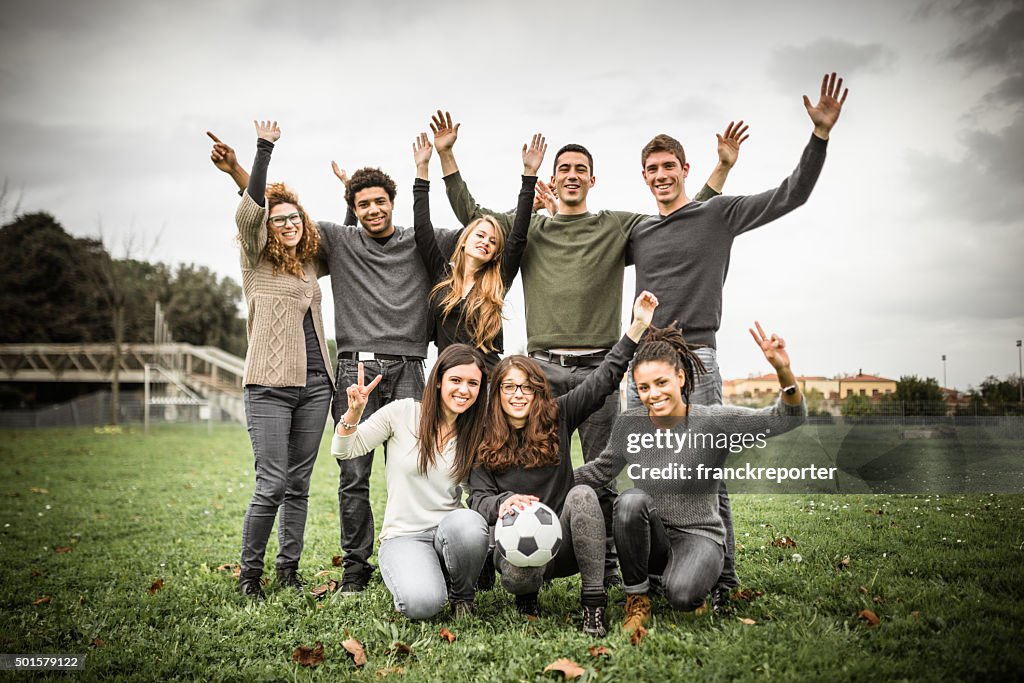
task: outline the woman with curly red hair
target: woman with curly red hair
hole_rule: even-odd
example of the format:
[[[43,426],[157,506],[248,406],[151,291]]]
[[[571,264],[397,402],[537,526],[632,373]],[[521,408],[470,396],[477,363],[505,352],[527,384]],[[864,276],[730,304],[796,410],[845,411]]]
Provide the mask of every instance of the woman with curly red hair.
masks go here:
[[[553,509],[560,519],[563,540],[560,551],[545,567],[515,568],[496,552],[494,558],[504,588],[515,595],[518,611],[528,615],[538,615],[538,592],[544,580],[580,573],[582,585],[583,632],[600,637],[606,635],[605,612],[607,597],[603,583],[605,551],[604,521],[595,491],[588,486],[575,486],[571,460],[571,435],[581,423],[604,404],[605,398],[617,388],[639,340],[650,323],[658,301],[654,295],[645,291],[635,300],[632,325],[599,366],[577,388],[555,399],[544,373],[534,359],[516,354],[505,358],[492,371],[486,430],[478,448],[476,464],[471,474],[469,503],[492,527],[501,518],[538,500]]]
[[[266,546],[276,518],[278,522],[279,549],[276,564],[277,584],[303,590],[297,571],[302,550],[311,474],[323,434],[334,389],[322,323],[321,293],[317,279],[322,273],[318,257],[320,237],[317,229],[292,190],[280,182],[266,186],[266,175],[274,143],[281,137],[277,122],[256,121],[257,151],[249,181],[236,214],[244,292],[248,310],[247,329],[248,344],[244,374],[244,398],[248,427],[255,460],[256,486],[243,522],[239,588],[242,595],[257,601],[264,599],[261,583]]]

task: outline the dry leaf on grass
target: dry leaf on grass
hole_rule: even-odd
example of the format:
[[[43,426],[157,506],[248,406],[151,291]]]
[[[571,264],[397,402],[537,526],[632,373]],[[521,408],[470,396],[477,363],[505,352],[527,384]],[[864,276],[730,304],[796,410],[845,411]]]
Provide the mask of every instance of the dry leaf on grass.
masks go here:
[[[708,613],[709,609],[706,603],[702,604],[694,610],[694,614],[699,617],[704,615]]]
[[[347,629],[343,629],[347,639],[341,645],[348,653],[352,657],[354,662],[357,667],[362,667],[367,663],[367,659],[364,648],[361,642],[351,636]]]
[[[849,555],[846,555],[836,564],[836,568],[840,570],[844,569],[850,566],[851,560]]]
[[[30,490],[31,493],[40,494],[45,494],[49,493],[47,489],[45,488],[35,487],[31,487]]]
[[[883,602],[883,598],[879,595],[875,595],[873,598],[873,602],[876,604],[882,604]]]
[[[744,624],[747,625],[754,625],[757,623],[756,620],[749,618],[740,618],[739,621]]]
[[[303,666],[316,666],[324,662],[324,648],[321,641],[316,641],[313,647],[301,645],[297,646],[292,654],[292,659],[299,664]]]
[[[603,646],[590,646],[588,649],[591,655],[595,657],[604,656],[610,656],[611,652],[607,647]]]
[[[569,680],[574,679],[584,674],[585,670],[573,661],[566,658],[559,658],[544,668],[544,672],[555,671],[562,673],[565,680]]]
[[[630,637],[630,641],[631,645],[636,646],[640,644],[642,640],[648,633],[646,628],[642,626],[638,626],[632,633]]]
[[[47,604],[51,601],[51,597],[45,596],[35,600],[30,604],[34,605],[38,605]]]
[[[869,590],[864,586],[862,585],[858,587],[858,591],[863,594],[868,594]]]
[[[67,546],[57,546],[59,547],[55,547],[55,552],[60,554],[72,552],[72,548]]]
[[[759,591],[748,588],[734,590],[729,596],[731,601],[738,601],[751,602],[764,595],[764,591]]]
[[[316,577],[320,577],[330,575],[334,573],[333,570],[321,570],[315,574]]]
[[[317,598],[322,598],[328,594],[336,592],[339,586],[338,582],[332,579],[326,584],[318,586],[310,591],[313,596]]]
[[[440,630],[439,634],[441,638],[446,640],[450,643],[456,640],[457,636],[451,632],[448,628],[442,627]]]
[[[394,641],[391,645],[389,651],[398,654],[411,656],[415,656],[415,654],[409,645],[401,641]]]
[[[164,583],[163,579],[157,578],[152,584],[148,590],[149,594],[153,595],[164,587]]]
[[[105,646],[105,641],[97,637],[90,642],[90,646],[94,648],[101,648]]]
[[[880,622],[880,620],[876,613],[870,610],[864,609],[866,610],[861,610],[858,614],[859,617],[865,620],[870,627],[877,626]]]
[[[772,541],[771,545],[775,547],[783,548],[787,548],[796,547],[796,543],[791,537],[787,536],[783,536]]]
[[[379,677],[386,677],[390,675],[404,675],[405,671],[404,667],[394,666],[376,670],[375,675]]]
[[[332,566],[339,567],[343,565],[343,560],[342,556],[333,556],[332,559]]]

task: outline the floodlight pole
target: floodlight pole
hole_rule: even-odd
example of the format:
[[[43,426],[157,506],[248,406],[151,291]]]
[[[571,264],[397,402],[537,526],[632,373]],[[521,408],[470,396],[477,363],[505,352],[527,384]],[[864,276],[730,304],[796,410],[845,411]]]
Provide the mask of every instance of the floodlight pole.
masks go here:
[[[942,354],[941,358],[943,365],[943,389],[947,388],[946,364],[947,358],[945,354]]]
[[[1022,364],[1022,340],[1018,339],[1016,342],[1016,346],[1018,349],[1018,377],[1019,399],[1020,403],[1024,404],[1024,377],[1021,376],[1024,375]]]

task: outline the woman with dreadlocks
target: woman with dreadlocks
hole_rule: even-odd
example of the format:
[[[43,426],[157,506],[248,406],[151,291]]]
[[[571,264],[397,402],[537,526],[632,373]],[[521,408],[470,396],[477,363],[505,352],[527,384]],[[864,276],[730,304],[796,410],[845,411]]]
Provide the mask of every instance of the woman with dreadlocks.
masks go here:
[[[639,339],[649,325],[658,302],[654,295],[645,291],[634,301],[632,325],[600,364],[578,387],[555,399],[545,374],[535,360],[523,355],[506,356],[492,372],[487,424],[470,477],[469,506],[481,514],[489,525],[537,500],[553,509],[561,523],[563,541],[557,555],[544,567],[514,567],[496,552],[493,557],[505,589],[515,595],[518,611],[529,616],[538,616],[538,592],[544,580],[580,574],[583,632],[600,638],[607,634],[604,613],[607,601],[604,585],[605,536],[603,517],[595,491],[588,486],[574,486],[571,458],[572,435],[579,425],[604,404],[605,398],[617,388]]]
[[[485,215],[469,223],[461,233],[453,254],[449,256],[439,248],[430,217],[428,169],[433,147],[423,132],[414,142],[413,150],[417,173],[414,185],[414,224],[417,249],[433,284],[428,302],[435,326],[435,342],[439,352],[451,344],[462,343],[472,346],[484,354],[488,369],[493,369],[503,351],[502,314],[505,294],[518,272],[530,221],[538,170],[543,161],[547,146],[542,135],[535,133],[530,144],[522,147],[523,172],[522,182],[513,229],[507,236],[495,218]],[[431,125],[436,137],[450,135],[453,130],[450,114],[445,117],[439,110]]]
[[[750,333],[777,374],[782,393],[774,405],[760,410],[734,406],[689,404],[690,391],[705,368],[685,341],[678,327],[651,328],[634,355],[633,374],[643,406],[620,414],[602,456],[575,470],[575,482],[601,488],[625,468],[638,487],[621,493],[615,503],[613,530],[627,596],[624,629],[633,631],[645,624],[652,612],[648,595],[652,576],[658,576],[671,607],[688,612],[702,605],[721,573],[724,560],[725,528],[719,512],[717,479],[695,485],[687,481],[700,466],[719,465],[728,454],[799,426],[807,412],[783,339],[775,335],[767,336],[757,321]]]

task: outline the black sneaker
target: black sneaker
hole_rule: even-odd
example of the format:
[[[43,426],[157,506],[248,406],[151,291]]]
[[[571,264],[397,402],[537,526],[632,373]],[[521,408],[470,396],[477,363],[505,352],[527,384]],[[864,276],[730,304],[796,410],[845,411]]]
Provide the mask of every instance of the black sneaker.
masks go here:
[[[346,597],[356,596],[366,590],[366,584],[352,581],[347,582],[343,582],[338,592],[341,596]]]
[[[621,578],[617,573],[615,574],[610,574],[604,577],[603,584],[606,590],[615,587],[620,587],[624,584]]]
[[[283,587],[291,587],[301,594],[303,592],[305,585],[299,577],[295,568],[284,568],[277,570],[276,576],[276,583]]]
[[[712,590],[711,597],[711,606],[713,611],[717,614],[724,614],[729,612],[732,608],[731,601],[731,587],[719,584]]]
[[[463,600],[453,600],[451,603],[451,607],[452,613],[455,619],[460,619],[469,617],[475,614],[475,603],[471,600],[467,601]]]
[[[595,637],[604,638],[607,634],[607,625],[605,619],[605,606],[591,606],[583,605],[582,617],[583,621],[582,628],[583,633]]]
[[[263,602],[266,598],[261,586],[261,581],[260,577],[254,577],[248,578],[240,577],[238,583],[238,589],[241,595],[257,603]]]
[[[528,616],[539,617],[539,612],[538,593],[535,592],[522,595],[516,595],[515,598],[516,607],[519,613]]]

